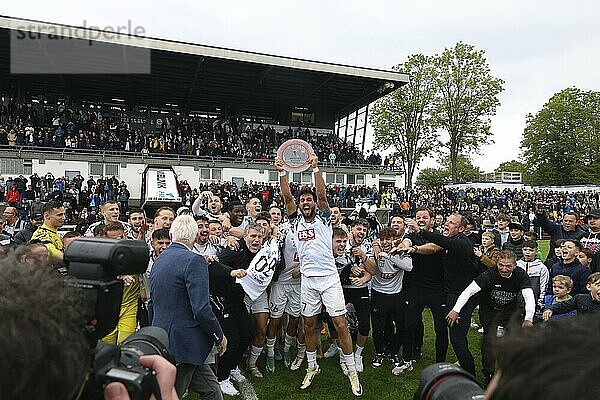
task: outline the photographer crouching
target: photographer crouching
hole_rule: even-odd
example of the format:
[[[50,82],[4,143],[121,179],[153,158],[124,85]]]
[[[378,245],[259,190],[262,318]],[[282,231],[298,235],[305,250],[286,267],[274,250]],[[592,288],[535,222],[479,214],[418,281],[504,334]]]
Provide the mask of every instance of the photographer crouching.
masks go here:
[[[138,355],[143,354],[165,354],[166,350],[153,351],[161,335],[154,332],[136,334],[120,348],[100,345],[94,352],[93,347],[103,330],[115,328],[104,313],[96,314],[103,307],[112,312],[119,309],[122,284],[98,271],[108,269],[109,261],[115,268],[128,269],[119,260],[125,261],[136,251],[130,246],[107,240],[102,241],[85,239],[73,249],[74,259],[70,261],[78,272],[87,271],[88,276],[66,279],[55,271],[33,263],[21,263],[13,253],[0,258],[0,313],[2,320],[0,327],[0,370],[4,372],[0,384],[0,399],[66,399],[101,398],[115,400],[142,398],[170,400],[177,399],[174,387],[176,369],[168,360],[159,355]],[[103,291],[108,287],[115,287],[114,291]],[[102,291],[113,297],[103,297]],[[118,312],[109,319],[118,318]],[[135,388],[145,388],[136,393]]]

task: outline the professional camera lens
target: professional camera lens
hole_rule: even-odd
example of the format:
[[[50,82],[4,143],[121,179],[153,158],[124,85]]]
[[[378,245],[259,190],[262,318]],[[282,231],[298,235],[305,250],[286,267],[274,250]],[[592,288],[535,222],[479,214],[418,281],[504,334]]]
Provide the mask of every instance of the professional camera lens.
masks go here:
[[[427,367],[422,371],[420,379],[420,385],[414,397],[415,400],[470,400],[483,399],[484,391],[474,377],[456,365],[447,363],[438,363]]]
[[[127,355],[134,356],[151,355],[159,355],[167,359],[170,359],[168,348],[169,345],[168,336],[165,330],[158,327],[151,326],[147,327],[143,327],[137,332],[128,337],[121,345],[121,353],[122,351],[121,363],[128,364],[123,358]]]

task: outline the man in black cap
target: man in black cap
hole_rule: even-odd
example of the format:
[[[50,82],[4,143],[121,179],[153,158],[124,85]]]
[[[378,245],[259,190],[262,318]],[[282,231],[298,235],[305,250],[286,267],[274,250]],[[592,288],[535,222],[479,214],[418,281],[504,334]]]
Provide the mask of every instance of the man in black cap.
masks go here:
[[[586,216],[587,224],[588,228],[586,233],[580,240],[583,247],[591,251],[593,254],[592,264],[590,266],[593,272],[600,272],[600,209],[592,209]]]
[[[39,213],[33,215],[30,221],[26,224],[25,228],[19,231],[14,237],[13,241],[15,245],[23,245],[27,244],[38,227],[42,225],[43,221],[43,214]]]
[[[514,252],[517,258],[515,259],[519,260],[524,256],[522,251],[524,240],[523,236],[524,230],[523,225],[519,222],[512,222],[508,224],[509,232],[509,237],[507,241],[502,245],[502,250],[510,250]]]

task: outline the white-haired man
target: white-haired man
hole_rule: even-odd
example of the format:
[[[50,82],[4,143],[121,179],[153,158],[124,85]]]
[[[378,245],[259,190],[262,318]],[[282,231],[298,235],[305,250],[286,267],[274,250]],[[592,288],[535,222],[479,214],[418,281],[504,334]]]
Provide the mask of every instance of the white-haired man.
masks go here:
[[[220,348],[220,354],[224,353],[227,347],[227,340],[216,317],[212,311],[209,300],[209,288],[208,267],[203,257],[191,251],[198,231],[197,223],[191,215],[181,215],[174,220],[170,228],[171,246],[164,250],[156,260],[151,270],[150,281],[153,305],[153,314],[152,325],[161,327],[168,332],[171,353],[177,365],[176,390],[180,398],[189,387],[198,393],[202,399],[222,399],[222,394],[215,375],[205,361],[215,342]]]

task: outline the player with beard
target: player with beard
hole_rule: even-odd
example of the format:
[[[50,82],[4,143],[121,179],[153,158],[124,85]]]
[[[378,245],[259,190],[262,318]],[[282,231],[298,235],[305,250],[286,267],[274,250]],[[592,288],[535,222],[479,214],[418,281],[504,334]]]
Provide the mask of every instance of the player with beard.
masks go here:
[[[147,227],[146,222],[146,216],[144,211],[138,208],[130,208],[129,216],[128,221],[132,229],[132,233],[133,239],[138,240],[145,240],[146,236]]]
[[[192,251],[200,255],[204,256],[206,260],[209,264],[215,259],[214,257],[221,251],[220,247],[212,243],[209,239],[209,222],[207,216],[196,216],[195,220],[198,226],[198,232]]]
[[[343,293],[333,254],[332,241],[331,213],[328,202],[324,180],[318,166],[318,158],[313,155],[308,159],[313,171],[316,190],[316,197],[309,187],[303,187],[300,191],[297,207],[287,179],[287,174],[283,168],[283,161],[278,157],[275,162],[280,178],[281,191],[292,228],[300,262],[301,280],[301,311],[304,321],[308,368],[300,388],[304,390],[310,387],[320,370],[316,360],[317,341],[315,332],[317,317],[324,305],[337,331],[340,345],[347,368],[353,394],[360,397],[363,392],[356,369],[351,338],[345,317],[346,311]]]
[[[222,202],[219,196],[217,196],[210,191],[203,191],[194,202],[191,208],[194,215],[201,216],[206,216],[209,222],[217,220],[218,221],[222,220],[223,214],[221,213],[222,209]]]
[[[100,209],[100,213],[103,217],[103,220],[94,223],[89,226],[84,235],[84,236],[89,237],[93,237],[97,227],[102,225],[106,225],[117,222],[123,225],[124,232],[126,239],[134,239],[134,233],[130,224],[125,222],[121,222],[119,219],[120,214],[119,205],[116,201],[108,200],[101,204]]]
[[[375,272],[376,264],[373,255],[373,246],[366,238],[370,226],[368,221],[362,217],[353,221],[350,234],[341,253],[336,238],[334,230],[334,249],[335,261],[340,277],[346,304],[352,304],[356,312],[358,323],[358,333],[354,355],[357,373],[364,370],[362,353],[370,332],[370,303],[368,283],[372,277],[371,271]],[[346,365],[340,359],[343,370]]]

